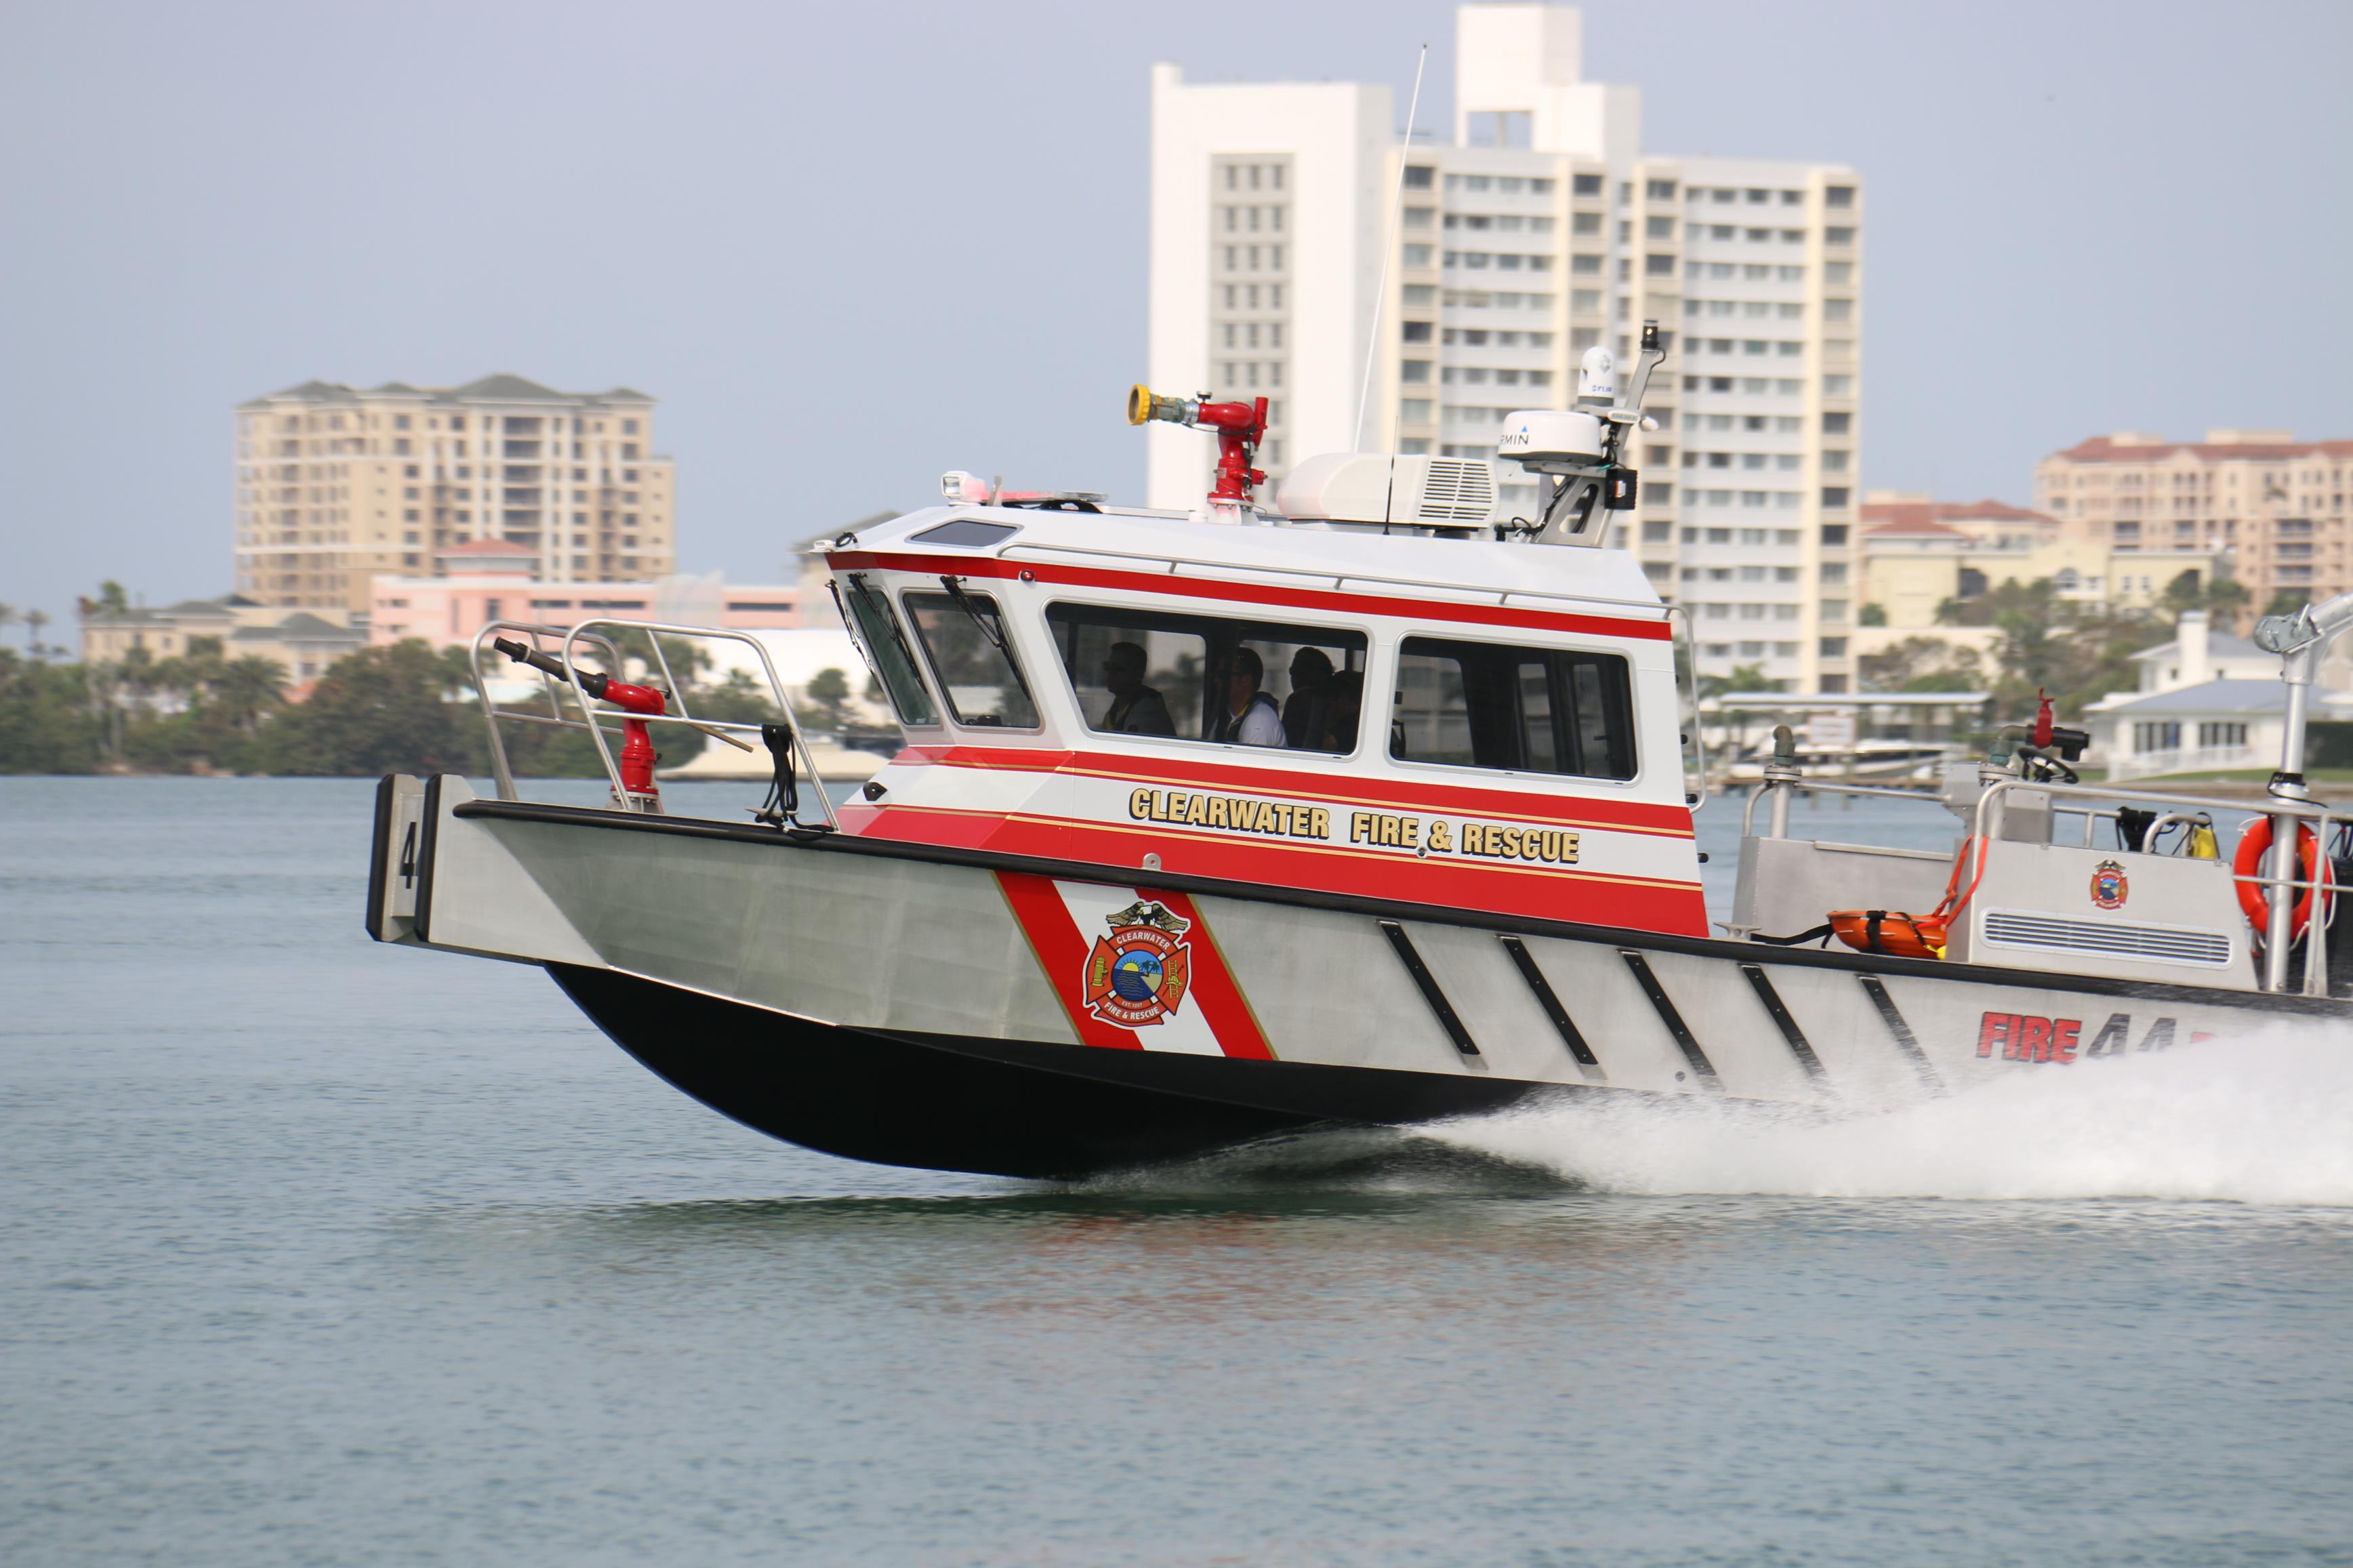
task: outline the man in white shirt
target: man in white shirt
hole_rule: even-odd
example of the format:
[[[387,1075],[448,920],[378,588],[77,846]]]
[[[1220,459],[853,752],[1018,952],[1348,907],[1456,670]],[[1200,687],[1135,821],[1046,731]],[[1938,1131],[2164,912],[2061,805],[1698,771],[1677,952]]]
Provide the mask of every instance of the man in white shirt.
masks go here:
[[[1264,668],[1260,655],[1247,647],[1237,647],[1229,659],[1227,710],[1219,719],[1210,738],[1217,742],[1271,747],[1283,747],[1286,739],[1278,707],[1271,697],[1261,689]]]

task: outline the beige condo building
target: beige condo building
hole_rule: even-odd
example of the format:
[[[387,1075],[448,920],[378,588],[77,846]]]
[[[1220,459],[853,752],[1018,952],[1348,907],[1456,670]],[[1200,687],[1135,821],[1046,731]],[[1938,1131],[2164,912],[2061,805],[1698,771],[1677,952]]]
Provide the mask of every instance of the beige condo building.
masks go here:
[[[1658,427],[1640,443],[1641,507],[1616,529],[1662,596],[1690,613],[1703,674],[1755,665],[1785,690],[1851,692],[1861,566],[1855,538],[1861,468],[1864,184],[1848,165],[1662,153],[1642,146],[1639,89],[1584,79],[1582,18],[1571,6],[1473,4],[1458,7],[1454,124],[1398,136],[1403,109],[1384,83],[1189,82],[1173,64],[1155,68],[1150,380],[1161,391],[1270,398],[1270,432],[1261,464],[1273,477],[1316,452],[1391,449],[1489,459],[1510,410],[1566,406],[1585,351],[1607,344],[1630,363],[1641,321],[1657,319],[1670,353],[1647,403]],[[1156,425],[1146,433],[1148,491],[1155,506],[1192,506],[1207,488],[1210,449],[1195,433]],[[1499,500],[1508,515],[1538,504],[1532,476],[1498,464]]]
[[[451,389],[390,383],[366,389],[315,381],[249,401],[236,409],[236,592],[262,605],[339,605],[364,617],[375,575],[432,575],[441,552],[479,540],[504,540],[534,549],[545,582],[649,580],[675,571],[674,460],[655,453],[652,398],[627,388],[591,394],[561,393],[516,375],[496,374]]]
[[[2353,474],[2353,440],[2297,441],[2285,430],[2215,429],[2195,443],[2128,431],[2096,437],[2045,458],[2035,468],[2036,506],[2060,520],[2068,534],[2113,549],[2117,555],[2196,550],[2221,554],[2250,595],[2246,616],[2258,615],[2281,595],[2316,603],[2353,587],[2353,514],[2348,509],[2348,476]]]

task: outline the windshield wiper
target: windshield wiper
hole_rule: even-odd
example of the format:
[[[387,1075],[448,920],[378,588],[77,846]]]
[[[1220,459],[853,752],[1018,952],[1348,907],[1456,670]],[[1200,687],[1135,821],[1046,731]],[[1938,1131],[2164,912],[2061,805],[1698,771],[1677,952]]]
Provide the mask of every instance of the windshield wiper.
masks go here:
[[[940,580],[944,589],[958,608],[970,617],[982,633],[1001,654],[1009,654],[1002,626],[994,611],[986,611],[963,589],[960,579],[950,575],[943,575]]]

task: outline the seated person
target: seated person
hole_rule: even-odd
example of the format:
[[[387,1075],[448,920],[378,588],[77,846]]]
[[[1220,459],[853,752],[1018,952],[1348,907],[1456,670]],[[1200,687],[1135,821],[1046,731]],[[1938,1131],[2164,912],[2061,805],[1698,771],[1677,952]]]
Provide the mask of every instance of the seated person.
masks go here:
[[[1351,752],[1356,745],[1363,697],[1364,671],[1350,670],[1337,673],[1333,677],[1328,695],[1329,726],[1322,741],[1322,749],[1341,752]]]
[[[1288,747],[1294,749],[1321,750],[1330,726],[1328,692],[1335,673],[1329,657],[1319,648],[1304,646],[1294,655],[1289,669],[1292,691],[1282,707],[1281,717]]]
[[[1132,642],[1122,641],[1110,645],[1103,668],[1103,682],[1113,697],[1096,727],[1105,731],[1174,737],[1176,729],[1160,692],[1144,683],[1147,663],[1145,649]]]
[[[1263,661],[1256,651],[1244,646],[1235,648],[1228,660],[1228,695],[1209,738],[1215,742],[1280,748],[1286,741],[1280,713],[1271,697],[1260,689],[1263,675]]]

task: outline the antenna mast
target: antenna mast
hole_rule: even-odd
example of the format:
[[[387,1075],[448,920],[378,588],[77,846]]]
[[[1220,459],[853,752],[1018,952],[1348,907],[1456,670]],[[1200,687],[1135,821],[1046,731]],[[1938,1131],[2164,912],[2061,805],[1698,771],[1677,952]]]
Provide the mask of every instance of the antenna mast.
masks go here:
[[[1390,260],[1398,246],[1407,164],[1409,159],[1428,49],[1426,43],[1420,47],[1392,208],[1391,221],[1382,258],[1362,382],[1352,449],[1362,450],[1363,427],[1369,397],[1369,383],[1379,347],[1379,331]]]

